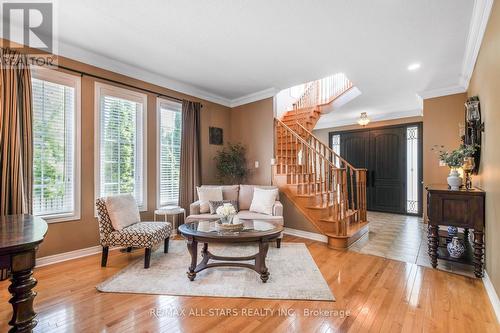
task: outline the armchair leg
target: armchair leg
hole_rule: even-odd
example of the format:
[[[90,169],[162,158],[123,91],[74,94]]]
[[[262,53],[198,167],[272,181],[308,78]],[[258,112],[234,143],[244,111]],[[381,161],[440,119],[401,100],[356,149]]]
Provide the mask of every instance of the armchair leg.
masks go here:
[[[102,250],[101,267],[106,267],[107,263],[109,248],[108,246],[103,246]]]
[[[277,248],[281,248],[281,240],[279,237],[276,241]]]
[[[144,268],[146,269],[150,267],[151,250],[151,248],[147,248],[145,249],[145,253]]]
[[[164,253],[168,253],[169,241],[169,237],[167,237],[166,239],[165,237],[164,244]]]

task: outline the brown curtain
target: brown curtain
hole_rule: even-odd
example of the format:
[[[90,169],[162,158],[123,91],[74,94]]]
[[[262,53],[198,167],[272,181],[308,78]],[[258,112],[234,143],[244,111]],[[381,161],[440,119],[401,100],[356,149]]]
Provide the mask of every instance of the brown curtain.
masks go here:
[[[189,215],[189,205],[196,200],[196,187],[200,185],[201,179],[201,175],[200,162],[201,158],[200,149],[200,134],[201,126],[200,122],[201,104],[197,102],[183,101],[182,106],[182,133],[181,148],[180,171],[179,203],[186,211]]]
[[[30,214],[32,210],[32,153],[33,149],[32,128],[32,105],[31,74],[26,56],[5,48],[0,48],[0,171],[0,215],[19,214]]]

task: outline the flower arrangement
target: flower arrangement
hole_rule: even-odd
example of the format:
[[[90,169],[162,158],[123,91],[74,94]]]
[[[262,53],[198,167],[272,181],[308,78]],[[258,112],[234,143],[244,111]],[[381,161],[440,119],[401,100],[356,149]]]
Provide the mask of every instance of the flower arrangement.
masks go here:
[[[236,210],[232,204],[228,203],[224,203],[221,207],[220,205],[216,210],[216,212],[219,216],[220,214],[223,218],[223,222],[230,223],[232,223],[232,217],[236,214]]]
[[[456,149],[451,151],[447,151],[443,150],[444,146],[442,145],[435,145],[431,150],[437,151],[440,161],[442,162],[452,169],[456,169],[462,167],[465,158],[473,156],[477,148],[477,145],[466,145],[462,144]]]

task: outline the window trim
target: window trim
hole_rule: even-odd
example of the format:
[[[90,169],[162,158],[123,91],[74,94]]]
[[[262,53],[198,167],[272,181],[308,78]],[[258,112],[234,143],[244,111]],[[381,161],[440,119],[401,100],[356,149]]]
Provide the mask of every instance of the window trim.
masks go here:
[[[144,212],[148,211],[147,174],[147,117],[148,97],[146,94],[133,90],[123,88],[113,85],[107,84],[100,82],[95,82],[94,93],[94,185],[94,193],[96,199],[100,197],[100,111],[100,104],[101,96],[105,95],[136,102],[142,104],[142,169],[142,184],[143,206],[138,206],[139,212]],[[95,214],[97,217],[97,213],[95,210]]]
[[[74,208],[73,212],[51,214],[37,215],[42,218],[48,223],[54,223],[81,220],[81,77],[63,72],[36,66],[32,68],[32,78],[42,80],[73,87],[75,92],[74,129],[74,153],[73,168],[74,172],[73,179],[74,203]]]
[[[158,209],[163,206],[165,206],[161,204],[161,171],[160,173],[161,166],[160,155],[161,151],[160,138],[161,114],[161,107],[162,103],[177,103],[173,101],[165,98],[157,97],[156,108],[157,109],[156,116],[156,124],[157,122],[156,129],[156,177],[157,181],[156,182],[156,208]],[[178,202],[169,202],[164,205],[178,205]],[[181,109],[182,113],[182,103],[179,102]]]

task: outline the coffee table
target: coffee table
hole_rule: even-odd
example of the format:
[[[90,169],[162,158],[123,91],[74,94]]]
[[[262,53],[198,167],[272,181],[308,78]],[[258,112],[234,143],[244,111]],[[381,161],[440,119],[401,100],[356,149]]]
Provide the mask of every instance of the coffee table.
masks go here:
[[[191,263],[187,273],[189,280],[193,281],[197,273],[208,268],[219,267],[241,267],[251,269],[259,274],[262,282],[266,283],[269,277],[269,272],[265,262],[269,246],[269,242],[277,239],[283,230],[283,227],[263,220],[241,220],[244,225],[244,229],[240,231],[218,231],[217,226],[218,220],[200,220],[181,225],[178,230],[187,241],[187,247],[191,256]],[[259,249],[258,253],[250,256],[240,257],[232,257],[218,256],[213,254],[208,251],[208,243],[234,243],[238,244],[253,243],[258,243]],[[198,243],[203,243],[202,254],[202,260],[198,264]],[[238,261],[250,261],[253,260],[255,264],[243,263]],[[210,259],[218,261],[216,262],[208,263]]]

